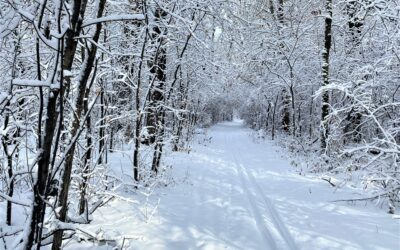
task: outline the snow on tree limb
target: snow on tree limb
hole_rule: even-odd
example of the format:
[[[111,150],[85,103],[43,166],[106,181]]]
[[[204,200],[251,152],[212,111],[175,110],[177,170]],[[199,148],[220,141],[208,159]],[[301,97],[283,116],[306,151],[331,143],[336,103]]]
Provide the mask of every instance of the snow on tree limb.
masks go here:
[[[82,25],[82,27],[85,27],[99,23],[107,22],[122,21],[143,21],[144,19],[144,15],[140,14],[135,14],[127,15],[129,14],[122,15],[116,14],[118,15],[111,15],[99,18],[91,19],[86,20]]]

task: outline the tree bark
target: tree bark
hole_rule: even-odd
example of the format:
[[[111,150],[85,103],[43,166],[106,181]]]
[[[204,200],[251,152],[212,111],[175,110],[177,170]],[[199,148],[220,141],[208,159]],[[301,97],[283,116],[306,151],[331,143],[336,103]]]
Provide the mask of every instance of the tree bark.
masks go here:
[[[93,67],[97,50],[97,46],[93,43],[89,52],[82,70],[82,74],[80,79],[78,83],[78,93],[76,99],[74,116],[70,133],[71,139],[76,136],[80,127],[80,119],[83,109],[83,104],[87,83]],[[75,151],[75,147],[76,143],[74,140],[71,145],[71,148],[67,155],[64,165],[64,171],[63,173],[61,189],[59,197],[59,202],[58,206],[61,208],[58,216],[60,221],[65,222],[66,220],[68,208],[68,193],[71,180],[71,176],[74,157]],[[61,249],[63,230],[58,230],[54,235],[53,241],[52,250],[57,250]],[[102,23],[100,22],[96,24],[96,29],[93,38],[93,42],[97,43],[99,39],[102,28]],[[106,0],[100,0],[97,13],[97,18],[102,17],[105,6]]]
[[[145,51],[148,39],[149,33],[148,25],[149,25],[146,2],[144,1],[142,6],[143,12],[145,16],[146,29],[143,44],[141,50],[140,60],[138,68],[137,82],[136,86],[135,101],[136,116],[135,125],[135,145],[133,155],[133,170],[134,180],[138,183],[140,179],[139,177],[140,161],[139,159],[140,155],[140,146],[142,142],[141,139],[141,129],[143,113],[140,107],[141,102],[140,95],[140,90],[142,83],[142,76],[143,64],[145,55]]]
[[[275,138],[275,128],[276,124],[275,126],[276,109],[278,103],[279,95],[277,95],[275,99],[274,107],[273,108],[272,122],[272,126],[271,135],[273,141]]]
[[[159,8],[157,8],[154,15],[156,25],[153,29],[154,33],[153,39],[157,41],[159,45],[156,53],[155,58],[151,66],[150,72],[155,75],[155,81],[150,92],[149,101],[150,99],[149,105],[146,110],[146,119],[145,126],[148,134],[147,138],[144,138],[144,143],[148,144],[152,144],[156,141],[157,131],[157,121],[160,121],[161,111],[162,107],[162,103],[164,99],[164,93],[166,77],[166,62],[167,58],[166,56],[165,39],[164,37],[166,33],[161,26],[162,24],[162,20],[167,16],[166,12]]]
[[[322,87],[327,87],[330,82],[330,54],[332,39],[332,0],[326,0],[326,7],[327,15],[325,19],[324,48],[322,55],[323,63],[322,70],[322,74],[323,80]],[[321,122],[322,122],[321,137],[321,146],[322,150],[326,150],[327,146],[327,139],[329,135],[329,128],[327,118],[329,115],[329,105],[330,99],[328,90],[323,90],[322,99]]]
[[[281,120],[282,125],[282,129],[286,132],[290,132],[290,114],[289,109],[290,101],[290,97],[287,92],[286,87],[285,87],[282,92],[282,96],[283,100],[282,105],[283,105],[282,116],[282,122]]]

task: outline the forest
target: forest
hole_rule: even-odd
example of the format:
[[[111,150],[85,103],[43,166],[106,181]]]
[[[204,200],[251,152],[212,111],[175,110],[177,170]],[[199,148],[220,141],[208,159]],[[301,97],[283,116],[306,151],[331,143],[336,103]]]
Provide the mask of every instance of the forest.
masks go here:
[[[89,242],[96,246],[107,244],[94,232],[87,229],[100,212],[118,199],[140,206],[143,201],[135,196],[152,189],[168,193],[169,180],[174,178],[176,163],[168,159],[175,154],[194,155],[200,136],[206,145],[219,140],[218,134],[206,135],[217,124],[240,120],[254,140],[272,142],[290,158],[292,169],[302,175],[311,175],[331,188],[339,189],[348,185],[358,188],[360,195],[345,198],[344,203],[373,205],[384,216],[397,216],[400,204],[400,2],[396,0],[0,0],[0,9],[0,223],[0,249],[64,249],[66,242]],[[124,238],[114,249],[138,249]],[[290,249],[297,249],[284,231],[280,233]],[[202,249],[202,247],[171,247],[149,249]],[[257,181],[245,173],[245,185]],[[243,138],[231,142],[239,148],[244,143]],[[262,188],[250,186],[250,194]],[[116,174],[121,165],[127,172]],[[122,151],[127,160],[118,161]],[[269,249],[257,245],[253,249]],[[271,245],[270,249],[286,249]],[[239,165],[247,162],[238,158]],[[229,249],[246,249],[237,246]]]

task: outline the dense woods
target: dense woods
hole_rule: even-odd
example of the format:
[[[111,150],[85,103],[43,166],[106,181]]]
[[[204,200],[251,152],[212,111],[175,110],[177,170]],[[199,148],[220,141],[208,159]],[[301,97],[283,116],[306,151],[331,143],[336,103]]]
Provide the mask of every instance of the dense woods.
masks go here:
[[[0,238],[8,249],[39,249],[44,245],[60,250],[64,239],[71,238],[81,225],[90,223],[94,212],[115,196],[114,191],[119,185],[133,190],[140,189],[161,176],[167,169],[162,160],[163,156],[170,151],[190,151],[190,141],[198,127],[205,127],[238,116],[263,137],[289,145],[294,154],[312,158],[307,165],[309,171],[335,176],[342,180],[353,180],[374,194],[362,200],[377,200],[392,214],[399,205],[400,174],[400,3],[396,0],[238,0],[234,1],[218,0],[115,0],[55,0],[25,1],[9,0],[0,2],[0,55],[1,59],[0,108],[0,205],[6,209],[5,226],[1,225]],[[121,181],[109,172],[108,154],[127,144],[131,146],[132,176],[129,181]],[[26,217],[24,225],[14,225],[12,213],[18,213]],[[84,232],[92,241],[96,240],[90,232]]]
[[[399,201],[399,114],[399,42],[399,3],[395,1],[283,1],[283,8],[277,1],[277,14],[262,12],[258,16],[252,15],[247,23],[251,24],[246,37],[251,41],[254,53],[250,56],[249,61],[240,77],[252,87],[246,107],[242,108],[242,113],[249,125],[256,129],[261,129],[271,135],[273,140],[277,130],[287,135],[282,140],[288,141],[292,150],[309,158],[313,155],[318,158],[308,166],[312,171],[340,175],[344,179],[355,179],[364,185],[364,189],[373,189],[375,194],[370,199],[385,199],[389,206],[389,212],[393,213],[396,205]]]

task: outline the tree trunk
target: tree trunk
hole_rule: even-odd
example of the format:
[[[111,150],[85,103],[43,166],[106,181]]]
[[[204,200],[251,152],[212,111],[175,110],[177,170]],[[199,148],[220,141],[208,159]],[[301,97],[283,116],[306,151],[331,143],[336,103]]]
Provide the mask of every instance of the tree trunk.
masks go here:
[[[326,0],[326,7],[327,15],[325,21],[324,50],[322,54],[323,63],[322,70],[322,74],[323,80],[322,87],[327,87],[330,82],[330,52],[332,40],[332,0]],[[327,90],[323,90],[322,99],[321,122],[322,122],[321,137],[321,146],[322,150],[326,150],[327,146],[327,139],[329,135],[329,128],[327,118],[329,115],[329,101],[330,103],[329,93]]]
[[[82,179],[80,187],[79,215],[80,215],[87,211],[87,197],[86,197],[89,178],[88,176],[90,171],[90,162],[92,155],[92,136],[91,121],[91,117],[89,116],[86,121],[86,151],[84,155],[82,170]],[[94,82],[96,75],[96,68],[92,77],[91,85],[86,88],[84,100],[84,114],[87,114],[89,111],[89,99],[90,89]],[[88,218],[85,219],[88,220]]]
[[[284,13],[283,6],[284,0],[278,0],[278,4],[277,13],[278,20],[282,25],[284,22]]]
[[[347,10],[347,14],[349,15],[349,19],[348,24],[349,30],[352,37],[352,41],[356,47],[359,45],[361,36],[361,30],[364,23],[362,19],[357,15],[359,10],[359,3],[356,2],[358,1],[348,1],[346,6]]]
[[[270,101],[268,102],[267,113],[266,122],[265,127],[266,125],[266,130],[268,130],[269,124],[270,115],[271,107],[271,103]]]
[[[295,102],[294,89],[293,84],[291,84],[289,90],[290,90],[291,100],[292,118],[292,122],[291,131],[293,136],[296,136],[296,117]],[[292,76],[293,78],[293,75]]]
[[[145,16],[146,29],[143,44],[141,50],[140,60],[138,68],[137,82],[136,86],[135,101],[136,116],[135,125],[135,144],[133,156],[133,174],[135,182],[139,182],[140,178],[139,179],[140,161],[139,159],[140,155],[140,146],[142,142],[141,139],[141,130],[143,113],[140,107],[141,102],[140,95],[140,90],[142,83],[142,76],[143,66],[145,55],[145,51],[147,43],[149,36],[149,30],[148,28],[149,24],[146,1],[143,1],[143,12]]]
[[[282,104],[283,106],[282,115],[282,119],[281,121],[282,125],[282,129],[286,132],[290,132],[290,114],[289,109],[290,101],[290,97],[287,92],[286,88],[284,88],[282,92],[282,96],[283,100]]]
[[[272,136],[272,140],[276,139],[275,138],[275,128],[276,124],[275,126],[276,109],[278,103],[279,95],[277,95],[275,101],[273,109],[272,122],[272,128],[271,132]]]
[[[105,146],[104,138],[105,134],[105,123],[104,118],[105,120],[104,101],[104,86],[102,86],[100,96],[100,118],[99,141],[99,148],[98,153],[99,151],[99,156],[97,164],[101,165],[103,162],[103,157],[102,155],[104,146]],[[109,145],[112,145],[112,136],[111,139],[111,144]]]
[[[72,140],[77,134],[82,124],[80,124],[80,120],[83,109],[83,104],[85,93],[86,88],[89,77],[92,71],[97,50],[97,46],[92,44],[91,48],[86,59],[86,63],[84,64],[84,68],[82,68],[82,74],[78,84],[78,92],[75,103],[75,110],[70,134]],[[59,202],[58,206],[61,207],[59,214],[59,220],[65,223],[68,209],[68,193],[71,180],[71,176],[75,150],[76,141],[72,141],[71,148],[67,155],[64,166],[64,170],[62,180],[61,191],[59,197]],[[54,235],[52,249],[55,250],[60,250],[62,242],[63,230],[58,230]],[[96,29],[93,38],[93,42],[97,43],[99,39],[102,28],[102,23],[100,22],[96,24]],[[100,0],[98,8],[97,17],[98,18],[102,17],[105,6],[106,0]]]
[[[149,144],[153,144],[156,140],[157,128],[158,124],[157,123],[160,119],[161,111],[160,113],[161,106],[164,100],[164,93],[166,77],[166,58],[165,37],[165,32],[161,26],[163,25],[162,20],[166,17],[167,13],[161,9],[157,8],[154,15],[155,17],[155,21],[157,25],[153,28],[154,34],[153,40],[157,40],[158,44],[158,48],[156,53],[155,58],[151,66],[150,72],[155,75],[155,80],[153,85],[151,89],[150,88],[149,104],[146,110],[146,115],[145,126],[147,131],[148,137],[144,139],[144,143]]]
[[[312,96],[313,96],[314,92],[313,88],[311,92],[311,93],[309,115],[309,135],[310,139],[312,138],[313,134],[313,126],[314,122],[313,111],[314,102],[313,102],[314,100]]]

